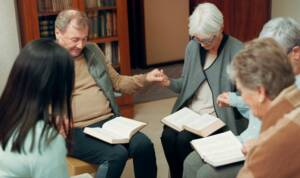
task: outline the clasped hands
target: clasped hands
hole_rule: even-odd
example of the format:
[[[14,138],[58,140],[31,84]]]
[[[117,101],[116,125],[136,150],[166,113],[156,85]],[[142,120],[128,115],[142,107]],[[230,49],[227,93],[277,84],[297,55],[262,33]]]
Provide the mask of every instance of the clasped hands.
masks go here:
[[[146,80],[149,82],[156,82],[160,84],[161,86],[165,86],[166,87],[170,85],[170,81],[168,77],[164,72],[162,69],[153,69],[153,70],[147,73],[146,76]]]

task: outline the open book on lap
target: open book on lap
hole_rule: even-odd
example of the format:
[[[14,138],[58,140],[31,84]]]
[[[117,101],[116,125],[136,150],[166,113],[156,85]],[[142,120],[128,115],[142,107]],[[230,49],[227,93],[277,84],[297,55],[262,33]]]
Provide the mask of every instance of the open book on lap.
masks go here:
[[[117,117],[113,119],[106,122],[101,126],[103,127],[95,127],[93,128],[89,127],[85,127],[83,132],[91,136],[99,139],[108,143],[115,144],[119,144],[128,143],[131,137],[145,126],[146,126],[146,123],[123,117]]]
[[[82,174],[69,177],[71,178],[93,178],[93,176],[87,173]]]
[[[193,147],[196,151],[201,157],[204,161],[213,166],[216,167],[233,163],[245,160],[245,157],[241,150],[242,149],[242,145],[235,135],[230,131],[228,131],[223,133],[214,135],[209,137],[192,140],[191,143]]]
[[[161,120],[162,123],[178,131],[186,130],[191,132],[202,137],[205,137],[211,134],[225,125],[223,121],[216,117],[208,114],[205,114],[201,115],[197,113],[186,107],[185,107],[180,110],[168,116],[167,116]]]

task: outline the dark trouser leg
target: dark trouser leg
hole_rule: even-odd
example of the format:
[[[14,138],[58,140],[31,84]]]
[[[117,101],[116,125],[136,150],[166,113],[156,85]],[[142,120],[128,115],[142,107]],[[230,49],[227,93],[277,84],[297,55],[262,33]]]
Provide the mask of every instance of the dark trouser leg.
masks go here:
[[[155,155],[153,143],[151,141],[147,136],[140,132],[138,132],[132,137],[128,146],[128,148],[129,156],[133,158],[133,159],[135,178],[156,178],[157,174],[156,158]]]
[[[70,155],[79,159],[95,164],[100,165],[104,163],[106,166],[106,174],[98,174],[96,175],[102,175],[96,178],[120,178],[127,160],[129,156],[127,149],[124,145],[114,145],[108,144],[97,139],[90,137],[83,133],[83,129],[79,128],[73,128],[72,131],[72,136],[73,142],[71,150]],[[91,126],[98,126],[102,124],[95,124]],[[98,167],[101,168],[101,166]]]
[[[177,161],[178,157],[177,159],[176,144],[177,140],[176,142],[178,132],[166,126],[165,125],[162,133],[161,140],[161,141],[165,156],[169,166],[170,174],[171,178],[180,178],[180,173],[177,171],[179,171]]]
[[[177,147],[178,156],[180,164],[181,175],[182,177],[183,168],[183,164],[185,159],[188,155],[189,154],[193,151],[190,141],[198,138],[200,137],[187,131],[183,131],[179,133],[177,137],[177,143],[176,147]]]
[[[198,136],[186,131],[178,132],[170,127],[164,126],[164,129],[162,134],[161,139],[162,144],[166,158],[169,165],[170,172],[171,176],[171,178],[182,178],[183,166],[183,162],[185,158],[192,150],[192,148],[190,144],[190,141],[194,139],[199,138],[199,136]]]

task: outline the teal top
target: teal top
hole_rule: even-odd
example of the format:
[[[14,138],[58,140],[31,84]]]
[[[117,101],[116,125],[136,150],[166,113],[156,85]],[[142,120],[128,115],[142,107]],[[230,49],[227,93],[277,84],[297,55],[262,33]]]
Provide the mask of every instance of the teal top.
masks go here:
[[[240,141],[244,143],[245,142],[248,140],[253,139],[258,137],[260,130],[261,126],[261,122],[258,118],[254,116],[248,106],[244,101],[241,96],[235,95],[237,94],[233,92],[229,92],[229,102],[231,106],[236,107],[243,116],[249,120],[248,126],[239,136]]]
[[[244,142],[250,139],[257,138],[259,134],[261,126],[261,122],[258,118],[254,116],[249,108],[243,100],[241,96],[237,96],[236,93],[232,92],[229,92],[229,99],[230,105],[236,107],[239,111],[245,118],[249,119],[249,123],[247,129],[240,134],[238,138],[239,138],[241,142]],[[296,86],[300,89],[300,75],[297,75],[295,78],[295,82]]]
[[[67,151],[64,138],[59,134],[48,146],[42,145],[40,150],[38,149],[38,145],[43,126],[44,126],[44,121],[39,121],[36,125],[35,143],[34,148],[32,152],[29,151],[32,140],[32,129],[28,134],[25,140],[24,145],[24,149],[21,153],[15,152],[11,152],[12,139],[10,139],[4,151],[1,145],[0,149],[0,177],[3,178],[69,178],[67,170],[66,155]],[[24,150],[26,153],[25,155]]]

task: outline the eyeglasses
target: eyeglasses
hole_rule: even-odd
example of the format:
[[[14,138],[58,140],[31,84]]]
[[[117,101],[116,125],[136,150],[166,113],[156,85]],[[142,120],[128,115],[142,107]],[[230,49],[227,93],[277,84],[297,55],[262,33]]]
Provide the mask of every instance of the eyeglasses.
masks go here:
[[[286,50],[288,56],[291,52],[292,52],[295,47],[299,47],[300,45],[294,45],[290,47]]]
[[[209,45],[215,40],[216,36],[217,35],[214,35],[206,39],[199,39],[199,37],[195,36],[194,36],[197,41],[202,45]]]

